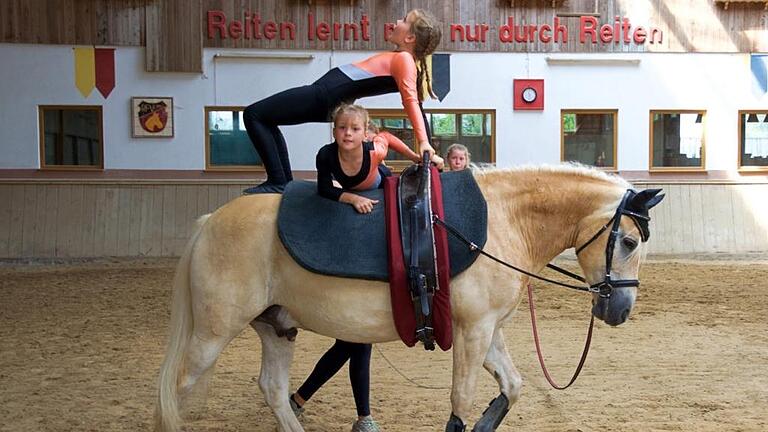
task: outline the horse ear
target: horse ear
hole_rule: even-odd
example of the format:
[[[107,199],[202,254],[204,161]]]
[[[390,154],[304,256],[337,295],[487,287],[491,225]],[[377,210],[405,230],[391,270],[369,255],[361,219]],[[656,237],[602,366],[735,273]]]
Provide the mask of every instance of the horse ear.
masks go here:
[[[646,208],[650,209],[662,201],[665,196],[665,194],[661,194],[651,198],[646,204]]]
[[[658,195],[663,189],[646,189],[639,192],[632,198],[631,203],[632,207],[638,209],[650,209],[656,205],[661,202],[665,195],[664,194]]]

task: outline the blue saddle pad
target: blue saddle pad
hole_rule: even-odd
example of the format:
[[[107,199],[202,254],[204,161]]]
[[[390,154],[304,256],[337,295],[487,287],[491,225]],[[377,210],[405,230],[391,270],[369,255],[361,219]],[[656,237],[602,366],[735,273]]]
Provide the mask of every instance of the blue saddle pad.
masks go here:
[[[308,270],[325,275],[383,281],[389,281],[388,270],[384,198],[382,189],[360,192],[354,192],[379,201],[370,214],[358,214],[351,205],[330,200],[317,195],[317,183],[306,181],[293,181],[288,184],[283,194],[278,215],[278,230],[281,241],[295,261]],[[441,173],[445,219],[478,246],[484,247],[487,237],[487,208],[485,200],[474,178],[469,170]],[[460,273],[470,266],[478,256],[478,251],[470,251],[466,245],[449,234],[449,246],[451,277]]]

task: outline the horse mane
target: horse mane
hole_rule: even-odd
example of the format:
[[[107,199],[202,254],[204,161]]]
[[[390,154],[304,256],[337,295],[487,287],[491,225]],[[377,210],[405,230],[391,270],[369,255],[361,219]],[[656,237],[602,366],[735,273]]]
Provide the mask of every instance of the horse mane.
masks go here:
[[[544,165],[525,165],[509,168],[498,168],[488,165],[479,165],[471,164],[471,169],[474,176],[479,177],[509,174],[533,174],[538,173],[567,174],[604,181],[624,189],[631,189],[632,185],[624,179],[614,174],[606,172],[590,166],[575,162],[565,162],[558,165],[542,164]]]

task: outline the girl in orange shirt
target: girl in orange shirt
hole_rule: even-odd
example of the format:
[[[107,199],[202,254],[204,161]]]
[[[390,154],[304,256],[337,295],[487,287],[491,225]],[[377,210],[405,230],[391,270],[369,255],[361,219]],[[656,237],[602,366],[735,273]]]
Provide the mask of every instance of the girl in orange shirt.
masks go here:
[[[439,24],[432,15],[422,10],[416,9],[409,12],[403,20],[399,20],[388,40],[396,45],[395,51],[378,54],[359,62],[343,65],[332,69],[312,84],[287,90],[250,105],[244,112],[245,127],[266,169],[267,179],[263,184],[244,190],[245,194],[262,193],[281,193],[286,183],[292,179],[289,158],[285,140],[278,127],[282,125],[292,125],[310,122],[325,122],[330,120],[331,111],[342,102],[353,103],[357,98],[399,92],[405,110],[413,126],[420,153],[429,151],[435,164],[442,168],[443,159],[434,154],[421,104],[424,99],[421,82],[425,79],[430,96],[434,97],[426,70],[426,57],[434,52],[441,39],[441,30]]]

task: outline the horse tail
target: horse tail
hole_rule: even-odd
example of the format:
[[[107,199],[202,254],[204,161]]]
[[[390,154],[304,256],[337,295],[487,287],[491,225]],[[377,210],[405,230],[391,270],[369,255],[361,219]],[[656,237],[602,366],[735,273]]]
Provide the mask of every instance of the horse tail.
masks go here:
[[[179,385],[180,373],[183,369],[183,362],[186,349],[192,334],[193,322],[190,294],[190,280],[189,276],[192,251],[199,235],[210,214],[206,214],[197,219],[196,225],[177,266],[173,282],[171,308],[171,317],[169,329],[169,337],[166,348],[165,358],[160,370],[157,403],[155,413],[155,431],[174,432],[179,430],[179,426],[182,420],[179,411],[178,389]]]

